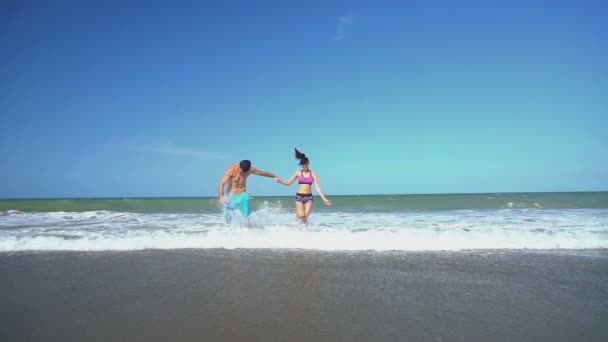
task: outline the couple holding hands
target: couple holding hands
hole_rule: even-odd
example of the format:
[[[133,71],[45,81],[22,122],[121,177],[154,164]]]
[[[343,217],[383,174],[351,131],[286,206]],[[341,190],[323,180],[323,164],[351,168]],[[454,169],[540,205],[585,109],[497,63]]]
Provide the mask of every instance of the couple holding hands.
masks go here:
[[[231,165],[222,178],[219,185],[219,201],[224,207],[224,213],[226,222],[230,222],[232,218],[232,214],[237,210],[246,220],[251,213],[249,196],[246,191],[246,181],[248,176],[252,174],[267,177],[274,178],[277,182],[288,186],[298,180],[298,188],[295,199],[297,219],[303,223],[306,224],[313,205],[312,184],[314,184],[319,195],[327,206],[333,205],[323,194],[318,182],[318,175],[309,168],[310,162],[306,155],[295,149],[295,156],[300,162],[301,169],[296,171],[292,177],[287,181],[282,180],[273,174],[253,168],[249,160],[244,160],[237,164]],[[228,197],[224,193],[224,188],[227,183]]]

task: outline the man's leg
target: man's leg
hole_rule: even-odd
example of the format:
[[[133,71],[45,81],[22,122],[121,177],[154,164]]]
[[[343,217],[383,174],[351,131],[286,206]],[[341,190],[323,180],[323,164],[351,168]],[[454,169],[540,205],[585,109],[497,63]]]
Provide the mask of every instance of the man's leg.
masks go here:
[[[243,193],[234,196],[234,205],[235,209],[237,209],[242,217],[245,225],[248,227],[250,226],[250,222],[249,217],[251,213],[250,202],[249,197],[247,193]]]
[[[231,202],[232,202],[232,200],[231,196],[226,197],[226,201],[223,205],[224,218],[226,223],[231,223],[232,219],[232,214],[234,210],[234,208]]]
[[[249,196],[245,193],[242,199],[241,209],[241,213],[244,219],[244,223],[246,227],[251,227],[251,223],[249,218],[251,213],[250,202]]]

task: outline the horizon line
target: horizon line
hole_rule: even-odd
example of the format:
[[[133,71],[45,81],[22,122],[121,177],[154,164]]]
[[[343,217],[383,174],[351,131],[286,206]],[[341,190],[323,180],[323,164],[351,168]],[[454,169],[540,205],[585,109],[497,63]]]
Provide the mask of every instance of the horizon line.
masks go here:
[[[608,192],[608,190],[577,190],[573,191],[530,191],[496,192],[442,193],[388,193],[366,194],[343,194],[325,195],[331,197],[362,196],[416,196],[439,195],[476,195],[499,194],[545,194],[568,193],[599,193]],[[101,197],[24,197],[0,198],[0,201],[21,200],[80,200],[103,199],[184,199],[207,198],[216,198],[219,196],[103,196]],[[290,197],[293,195],[256,195],[251,198],[260,197]]]

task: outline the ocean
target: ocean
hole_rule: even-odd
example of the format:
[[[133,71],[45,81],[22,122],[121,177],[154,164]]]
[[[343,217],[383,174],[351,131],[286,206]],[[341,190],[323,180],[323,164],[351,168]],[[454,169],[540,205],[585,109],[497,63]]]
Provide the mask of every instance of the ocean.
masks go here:
[[[534,193],[496,194],[329,196],[334,205],[328,208],[318,198],[308,226],[295,222],[294,197],[252,197],[251,228],[237,222],[227,226],[215,198],[145,198],[0,200],[0,323],[0,341],[413,341],[606,341],[608,330],[608,192],[592,193]]]
[[[295,221],[293,197],[252,197],[252,224],[250,228],[237,221],[229,225],[224,223],[222,210],[214,198],[146,198],[28,199],[0,200],[0,252],[30,251],[125,251],[151,249],[214,248],[237,249],[294,249],[336,251],[427,251],[559,249],[579,250],[608,248],[608,192],[569,192],[565,193],[506,193],[423,195],[385,195],[329,196],[334,206],[326,206],[317,196],[309,224],[305,226]]]

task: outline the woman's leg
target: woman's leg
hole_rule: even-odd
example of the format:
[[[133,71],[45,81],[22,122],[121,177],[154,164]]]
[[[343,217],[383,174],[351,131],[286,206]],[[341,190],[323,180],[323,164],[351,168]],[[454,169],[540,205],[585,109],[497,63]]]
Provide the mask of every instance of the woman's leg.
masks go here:
[[[296,206],[296,216],[298,220],[302,221],[302,223],[306,223],[305,221],[306,219],[304,203],[297,201],[295,202]]]
[[[307,202],[309,203],[304,204],[304,223],[307,223],[308,219],[308,217],[312,209],[313,203],[311,202]]]

